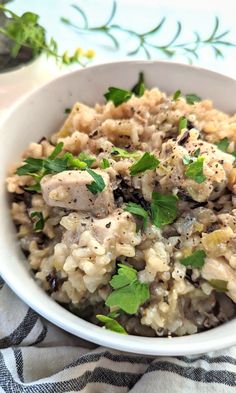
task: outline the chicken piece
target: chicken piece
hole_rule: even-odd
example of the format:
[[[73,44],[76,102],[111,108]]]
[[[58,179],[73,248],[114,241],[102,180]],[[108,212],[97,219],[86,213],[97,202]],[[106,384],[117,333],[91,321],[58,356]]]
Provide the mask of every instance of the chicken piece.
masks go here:
[[[224,260],[223,258],[213,259],[215,258],[206,258],[205,263],[202,269],[201,274],[202,272],[202,277],[208,281],[213,280],[222,280],[228,282],[227,286],[228,290],[227,294],[236,304],[236,271],[229,266]]]
[[[106,186],[104,190],[96,194],[91,193],[86,186],[93,182],[93,179],[89,173],[85,171],[72,170],[62,172],[55,175],[46,175],[41,181],[41,185],[43,197],[47,205],[52,206],[56,206],[68,209],[82,211],[91,212],[94,216],[101,217],[107,216],[114,208],[114,199],[110,184],[109,175],[99,170],[95,170],[94,172],[102,176]]]
[[[225,188],[228,184],[228,177],[233,167],[234,157],[231,155],[223,152],[214,145],[198,139],[199,133],[197,130],[193,129],[181,134],[176,140],[172,139],[163,144],[161,154],[162,163],[157,170],[157,174],[161,185],[164,190],[171,191],[175,187],[182,189],[196,201],[201,202],[209,200],[213,200],[220,196]],[[183,157],[188,156],[193,157],[197,149],[200,149],[200,156],[204,157],[203,169],[203,173],[206,177],[206,180],[199,184],[194,180],[185,176],[186,166],[183,162]]]

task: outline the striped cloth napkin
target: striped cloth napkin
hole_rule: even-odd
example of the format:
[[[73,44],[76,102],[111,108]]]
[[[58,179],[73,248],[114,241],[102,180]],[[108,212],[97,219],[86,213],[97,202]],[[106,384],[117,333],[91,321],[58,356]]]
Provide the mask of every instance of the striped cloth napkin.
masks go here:
[[[5,284],[0,282],[0,392],[13,393],[58,393],[71,392],[94,393],[127,393],[173,393],[178,392],[185,393],[236,393],[236,347],[221,351],[209,353],[205,355],[188,357],[150,357],[125,353],[95,346],[69,334],[50,324],[21,302]]]

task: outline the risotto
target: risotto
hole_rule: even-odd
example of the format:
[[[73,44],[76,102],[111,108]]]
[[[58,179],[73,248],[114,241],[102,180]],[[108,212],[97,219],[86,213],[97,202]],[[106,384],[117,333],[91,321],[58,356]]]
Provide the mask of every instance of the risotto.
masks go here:
[[[31,142],[22,155],[22,160],[11,168],[7,181],[7,188],[11,196],[11,214],[17,229],[17,237],[35,278],[50,296],[69,310],[84,319],[119,333],[146,336],[179,336],[191,334],[212,328],[235,317],[236,308],[236,115],[230,116],[214,108],[211,101],[202,99],[193,93],[184,95],[179,90],[169,96],[156,88],[146,89],[142,73],[132,91],[110,87],[105,95],[106,103],[91,107],[79,102],[64,112],[69,113],[60,130],[48,138],[44,137],[38,142]]]

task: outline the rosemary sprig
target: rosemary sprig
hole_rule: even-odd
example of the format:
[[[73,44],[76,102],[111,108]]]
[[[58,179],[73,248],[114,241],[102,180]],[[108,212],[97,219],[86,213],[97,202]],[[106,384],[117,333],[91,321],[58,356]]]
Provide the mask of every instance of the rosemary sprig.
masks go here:
[[[96,26],[90,26],[88,18],[83,9],[77,5],[71,5],[79,14],[83,22],[82,26],[78,25],[67,18],[63,17],[60,19],[63,23],[75,29],[79,34],[96,33],[102,34],[110,40],[114,50],[119,50],[120,46],[119,42],[115,34],[117,32],[123,32],[132,37],[138,42],[134,49],[127,53],[128,56],[138,55],[136,54],[144,53],[147,59],[151,58],[153,50],[157,51],[169,58],[176,56],[183,56],[187,58],[189,62],[199,58],[200,50],[205,47],[209,47],[212,48],[216,58],[224,56],[222,50],[223,47],[232,47],[236,46],[235,44],[227,40],[226,37],[229,33],[228,30],[221,32],[220,30],[219,17],[215,18],[213,29],[209,36],[205,38],[195,31],[194,34],[193,39],[188,42],[179,42],[181,37],[182,25],[180,21],[176,21],[176,30],[171,39],[163,45],[156,43],[150,42],[150,38],[156,39],[167,20],[164,16],[155,27],[143,33],[138,32],[124,27],[113,22],[116,15],[117,7],[116,1],[114,0],[110,14],[107,20],[102,25]]]

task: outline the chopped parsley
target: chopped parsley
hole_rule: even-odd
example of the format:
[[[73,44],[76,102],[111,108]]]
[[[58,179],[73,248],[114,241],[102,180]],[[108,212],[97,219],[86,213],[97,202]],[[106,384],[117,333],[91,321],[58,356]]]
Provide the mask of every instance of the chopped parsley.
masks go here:
[[[110,167],[110,164],[108,160],[109,159],[103,158],[101,163],[100,164],[100,168],[102,169],[106,169]]]
[[[108,90],[108,92],[104,94],[104,96],[107,102],[110,101],[112,101],[116,107],[123,103],[128,101],[131,97],[133,92],[114,87],[109,87]]]
[[[128,151],[124,149],[116,147],[113,147],[112,150],[111,154],[117,157],[124,158],[139,158],[140,156],[140,152],[134,151]]]
[[[199,184],[203,183],[206,179],[206,177],[203,172],[203,169],[204,157],[200,156],[194,162],[192,157],[190,159],[192,162],[189,161],[187,164],[187,161],[189,158],[185,156],[183,159],[184,164],[187,165],[187,168],[185,172],[186,177],[187,177],[193,180],[197,183]]]
[[[209,280],[208,282],[216,291],[221,292],[227,292],[228,290],[228,282],[223,280],[217,279],[211,279],[213,280]]]
[[[91,156],[85,152],[81,152],[78,156],[78,159],[81,161],[86,163],[89,168],[91,167],[96,160],[96,158]]]
[[[42,212],[35,211],[30,214],[31,219],[32,218],[37,218],[37,220],[34,220],[33,228],[35,232],[39,232],[43,230],[45,223],[44,217]]]
[[[188,122],[187,118],[183,116],[184,117],[180,117],[178,124],[178,132],[180,133],[182,129],[187,128],[187,124]]]
[[[117,321],[113,318],[112,317],[99,314],[97,314],[96,317],[100,322],[104,323],[105,328],[114,332],[120,333],[123,334],[127,334],[126,330],[124,329],[122,325],[120,325],[118,321]]]
[[[190,266],[193,268],[201,268],[204,266],[206,254],[203,250],[198,250],[189,256],[181,259],[180,258],[180,263],[184,265],[185,266]]]
[[[103,191],[105,187],[106,186],[102,176],[98,174],[92,170],[88,168],[87,167],[87,172],[91,175],[94,180],[91,184],[86,185],[86,186],[91,193],[96,194]]]
[[[166,195],[155,192],[152,193],[151,212],[152,220],[155,226],[159,228],[163,226],[171,223],[176,219],[177,215],[177,200],[178,200],[177,196],[173,195]]]
[[[178,90],[173,94],[172,99],[174,101],[176,101],[180,98],[181,94],[181,90]]]
[[[108,297],[106,301],[106,305],[110,307],[116,306],[117,307],[129,314],[136,314],[140,306],[146,301],[150,298],[149,286],[145,283],[141,283],[138,279],[137,271],[132,267],[122,264],[118,264],[118,274],[114,275],[110,282],[111,287],[114,289]]]
[[[140,97],[144,94],[145,88],[144,81],[144,77],[142,72],[140,72],[139,75],[139,79],[137,83],[132,89],[130,92],[130,90],[126,90],[115,87],[110,87],[108,88],[108,92],[104,94],[104,96],[107,102],[112,101],[116,107],[123,103],[128,101],[132,96],[134,94],[139,97]]]
[[[145,152],[141,158],[135,163],[130,167],[130,172],[131,176],[134,176],[142,172],[144,172],[147,170],[153,170],[157,168],[160,162],[154,155],[147,152]]]
[[[140,72],[139,75],[139,79],[137,83],[138,84],[135,84],[131,91],[137,96],[139,97],[143,96],[143,95],[145,91],[144,77],[143,72]]]
[[[143,220],[143,225],[145,229],[147,227],[148,217],[148,212],[140,205],[136,203],[130,202],[128,202],[123,210],[129,212],[132,214],[142,218]]]
[[[230,143],[230,142],[226,136],[225,138],[224,138],[217,143],[216,145],[218,148],[219,149],[224,152],[227,152],[228,147]]]
[[[201,98],[195,94],[193,93],[189,93],[191,94],[188,94],[185,96],[186,100],[187,103],[191,105],[192,105],[196,102],[200,102],[201,100]]]

